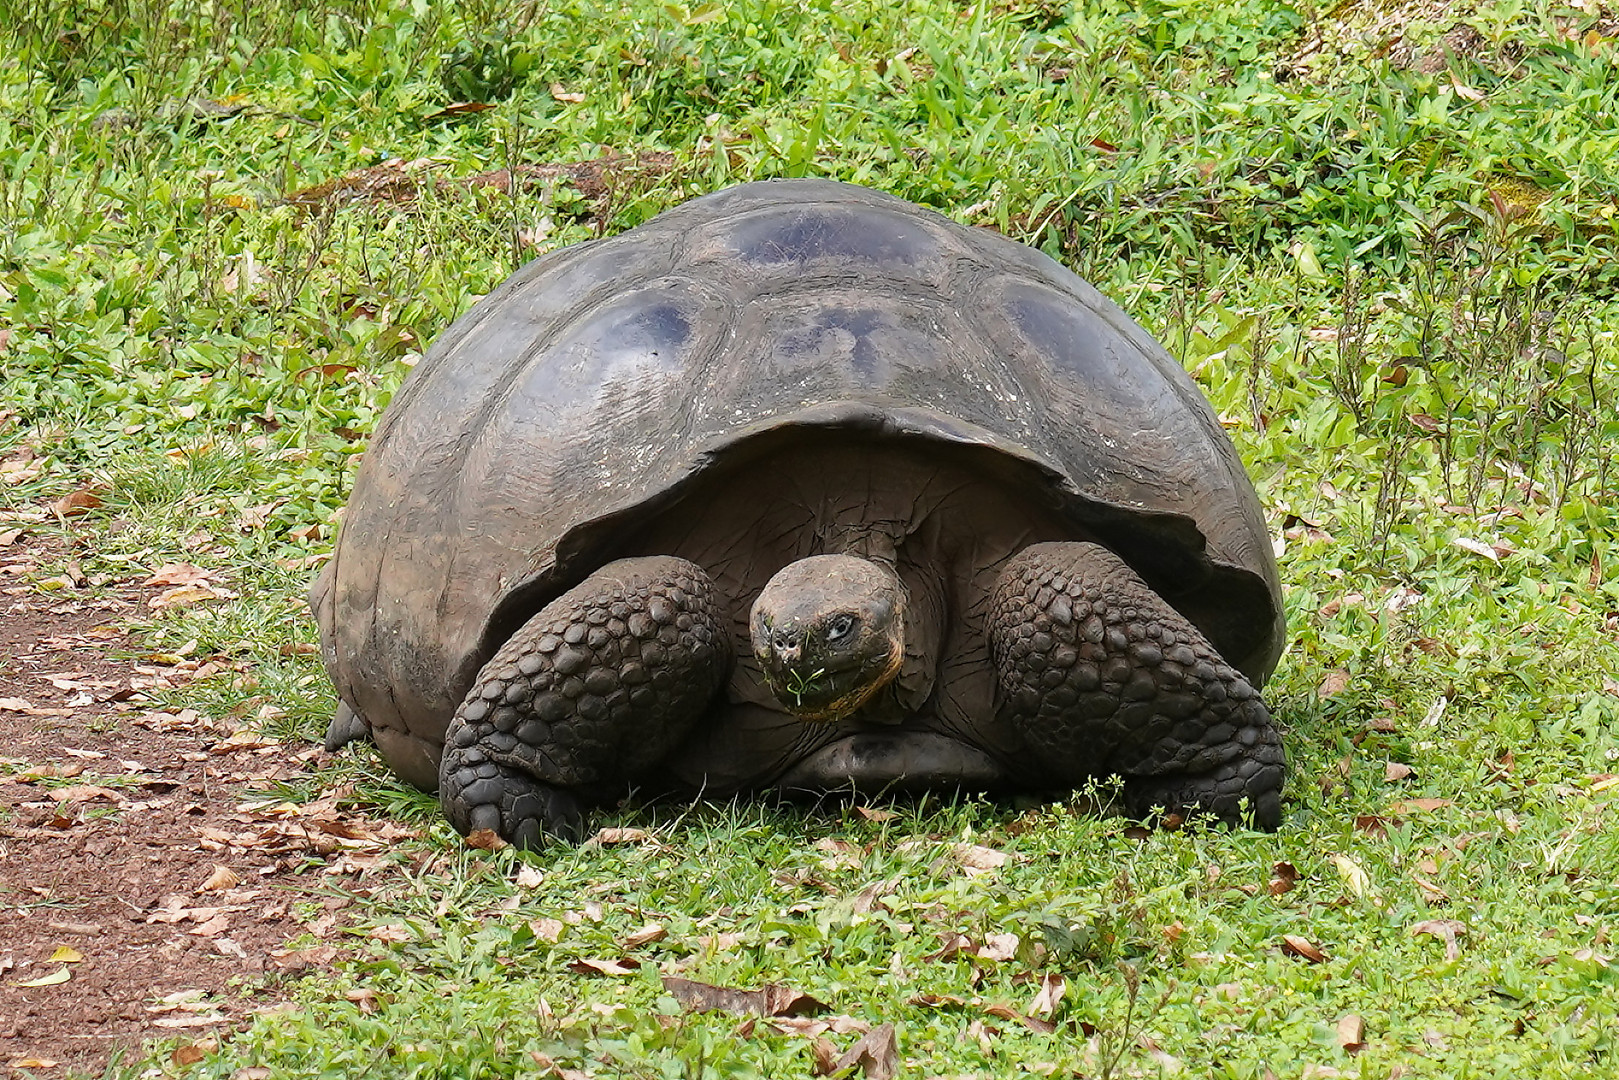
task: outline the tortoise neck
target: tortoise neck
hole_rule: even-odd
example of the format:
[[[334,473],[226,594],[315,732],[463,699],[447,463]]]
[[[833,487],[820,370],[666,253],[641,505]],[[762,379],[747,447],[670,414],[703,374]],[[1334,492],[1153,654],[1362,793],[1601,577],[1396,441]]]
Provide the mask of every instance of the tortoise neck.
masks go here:
[[[904,533],[897,523],[877,522],[832,523],[820,531],[821,550],[826,554],[842,554],[862,558],[893,572],[897,567],[897,551]]]

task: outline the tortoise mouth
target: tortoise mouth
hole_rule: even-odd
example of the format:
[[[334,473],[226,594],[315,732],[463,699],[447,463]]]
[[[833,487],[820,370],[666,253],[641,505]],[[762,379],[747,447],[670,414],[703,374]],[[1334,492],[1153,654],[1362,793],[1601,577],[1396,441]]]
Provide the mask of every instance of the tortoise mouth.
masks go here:
[[[765,681],[781,705],[796,718],[809,723],[831,723],[845,718],[855,712],[898,673],[903,660],[903,650],[897,647],[890,650],[879,668],[864,662],[845,665],[840,670],[812,669],[803,664],[780,667],[764,664]]]

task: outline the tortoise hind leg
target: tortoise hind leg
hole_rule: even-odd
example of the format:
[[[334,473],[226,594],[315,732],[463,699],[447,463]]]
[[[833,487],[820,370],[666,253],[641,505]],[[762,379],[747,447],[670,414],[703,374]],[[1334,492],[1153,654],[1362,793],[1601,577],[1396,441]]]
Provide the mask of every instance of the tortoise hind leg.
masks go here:
[[[546,835],[576,838],[582,829],[581,798],[625,787],[672,751],[707,710],[726,673],[729,651],[707,574],[697,565],[674,557],[652,556],[613,561],[549,604],[522,626],[482,669],[447,730],[439,775],[441,803],[450,822],[463,834],[486,827],[517,846],[538,847]]]
[[[1013,725],[1059,780],[1073,784],[1088,775],[1122,775],[1127,810],[1140,817],[1156,809],[1177,813],[1207,812],[1233,824],[1250,819],[1257,828],[1273,829],[1280,825],[1285,753],[1267,710],[1249,681],[1225,663],[1199,631],[1160,597],[1116,555],[1092,543],[1066,542],[1031,545],[1007,562],[992,596],[988,628],[1001,691],[1000,719]]]
[[[359,714],[345,702],[340,701],[326,732],[323,747],[327,752],[336,752],[349,743],[359,741],[369,741],[371,737],[369,726]]]

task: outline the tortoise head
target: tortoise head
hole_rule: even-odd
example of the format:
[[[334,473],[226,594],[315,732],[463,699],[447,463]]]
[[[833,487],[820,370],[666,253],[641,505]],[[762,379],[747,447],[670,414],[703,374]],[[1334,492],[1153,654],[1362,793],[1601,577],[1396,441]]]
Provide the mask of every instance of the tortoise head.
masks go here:
[[[788,564],[771,578],[754,603],[750,620],[752,647],[768,685],[782,706],[803,721],[833,722],[850,715],[897,674],[904,656],[905,590],[896,573],[881,565],[855,555],[817,555]]]

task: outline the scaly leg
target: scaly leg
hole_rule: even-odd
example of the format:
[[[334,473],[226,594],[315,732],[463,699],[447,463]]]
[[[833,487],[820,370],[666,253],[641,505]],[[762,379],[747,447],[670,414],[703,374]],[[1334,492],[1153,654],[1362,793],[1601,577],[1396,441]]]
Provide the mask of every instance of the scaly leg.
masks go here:
[[[1156,809],[1183,814],[1200,811],[1237,824],[1249,814],[1255,827],[1274,830],[1281,822],[1280,794],[1285,772],[1284,750],[1265,706],[1248,680],[1224,662],[1200,631],[1158,596],[1118,557],[1094,543],[1067,542],[1034,544],[1007,561],[992,598],[988,626],[1001,689],[1000,719],[1015,726],[1046,769],[1063,782],[1076,783],[1088,776],[1123,775],[1127,809],[1140,817]]]
[[[447,731],[440,769],[440,798],[448,820],[463,834],[486,827],[517,846],[538,847],[546,835],[577,838],[582,830],[581,798],[624,787],[669,754],[709,708],[726,672],[731,654],[707,574],[694,563],[668,556],[648,556],[611,562],[547,605],[512,636],[482,670]]]

